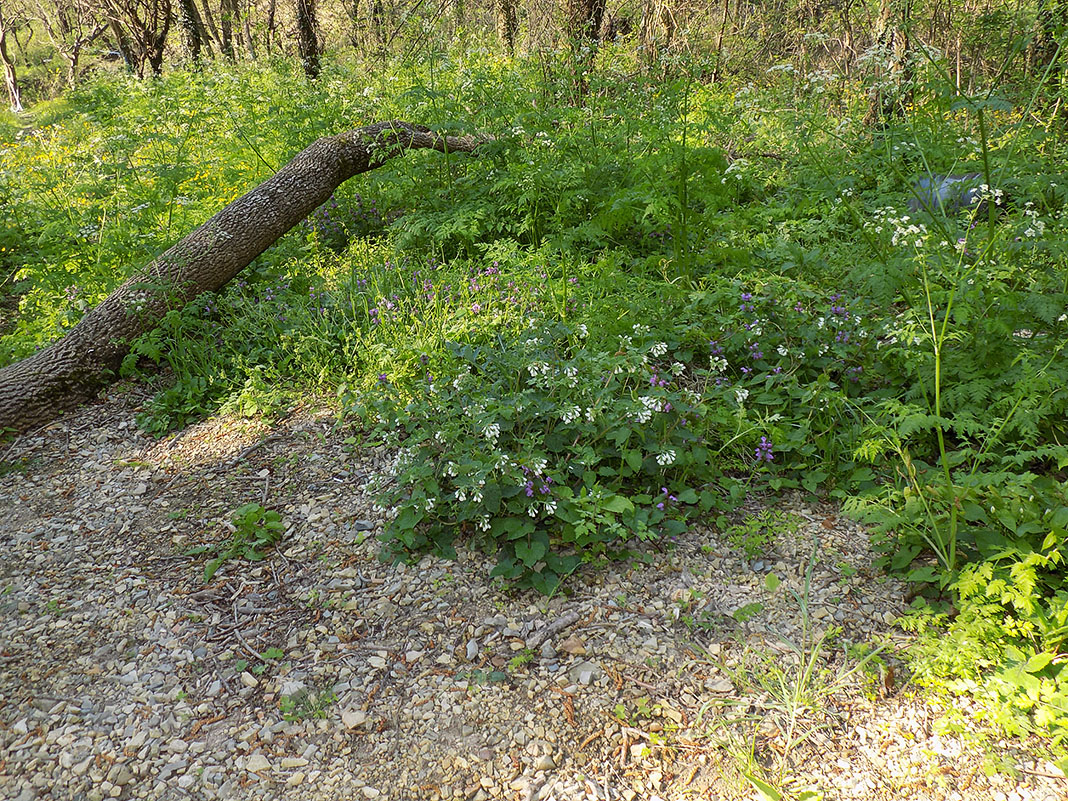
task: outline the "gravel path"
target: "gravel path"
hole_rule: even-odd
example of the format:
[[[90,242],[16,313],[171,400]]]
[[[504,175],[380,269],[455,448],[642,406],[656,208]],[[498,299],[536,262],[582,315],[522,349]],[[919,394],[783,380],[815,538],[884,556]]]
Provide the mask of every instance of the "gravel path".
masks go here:
[[[11,799],[577,799],[727,799],[756,797],[740,771],[754,758],[796,793],[813,786],[828,799],[1065,799],[1068,785],[1056,769],[1000,742],[979,748],[936,732],[939,711],[894,678],[895,652],[905,643],[890,625],[904,608],[903,587],[873,571],[866,533],[828,508],[787,502],[774,512],[778,537],[770,552],[750,560],[724,538],[698,526],[664,551],[653,548],[572,581],[569,593],[551,598],[506,592],[486,579],[492,560],[466,551],[453,563],[428,557],[411,567],[378,562],[375,536],[383,525],[365,485],[391,463],[387,452],[350,453],[330,411],[305,409],[276,424],[217,417],[161,441],[136,431],[137,390],[127,389],[0,450],[0,797]],[[193,546],[225,539],[231,512],[246,503],[260,503],[284,516],[285,539],[259,562],[228,561],[205,585],[204,558],[183,555]],[[791,707],[776,678],[795,688],[798,658],[783,636],[810,655],[829,626],[843,633],[820,646],[816,678],[799,686],[813,702],[791,729]],[[847,644],[883,642],[882,667],[844,659]],[[797,601],[815,548],[806,617]],[[751,509],[746,519],[769,519],[765,510]]]

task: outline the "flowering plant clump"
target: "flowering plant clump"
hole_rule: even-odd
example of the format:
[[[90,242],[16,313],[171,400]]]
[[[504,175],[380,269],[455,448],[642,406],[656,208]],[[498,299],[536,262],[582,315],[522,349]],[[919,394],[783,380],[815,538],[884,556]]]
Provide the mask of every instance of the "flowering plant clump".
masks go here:
[[[721,282],[713,289],[692,293],[688,305],[678,317],[679,360],[708,363],[708,399],[733,409],[742,422],[739,431],[749,430],[741,456],[749,466],[773,473],[767,480],[772,489],[802,487],[813,492],[833,474],[825,465],[848,461],[861,425],[852,413],[853,399],[870,390],[869,383],[881,328],[873,327],[863,301],[840,292],[812,290],[799,282],[768,276],[746,282]]]
[[[308,235],[335,251],[343,251],[351,240],[380,233],[399,215],[395,213],[384,213],[372,197],[366,204],[360,195],[356,194],[351,201],[344,200],[339,203],[337,197],[332,197],[325,203],[316,209],[302,224]]]
[[[429,549],[451,555],[457,538],[469,534],[497,552],[499,559],[493,574],[549,594],[582,563],[618,553],[628,540],[673,536],[685,530],[687,510],[716,506],[720,497],[710,487],[717,474],[707,446],[694,430],[709,412],[698,393],[683,386],[678,368],[661,360],[668,348],[641,326],[620,339],[618,351],[593,351],[584,346],[584,330],[559,325],[522,334],[516,342],[495,347],[454,346],[459,368],[451,377],[408,401],[385,386],[362,399],[361,413],[378,422],[378,432],[402,447],[395,480],[382,485],[378,502],[395,513],[383,539],[387,555],[401,559]]]

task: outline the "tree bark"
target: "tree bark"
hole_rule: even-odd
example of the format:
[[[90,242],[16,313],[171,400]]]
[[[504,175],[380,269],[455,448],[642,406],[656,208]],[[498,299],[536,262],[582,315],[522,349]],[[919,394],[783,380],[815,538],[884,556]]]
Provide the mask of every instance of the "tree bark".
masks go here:
[[[912,76],[908,53],[910,45],[909,29],[911,24],[911,0],[881,0],[881,7],[873,39],[886,61],[884,68],[876,73],[876,82],[864,123],[870,127],[885,125],[889,120],[900,115],[909,99]]]
[[[516,9],[515,0],[496,0],[495,5],[497,33],[500,43],[504,45],[510,55],[514,54],[518,27],[518,18]]]
[[[296,15],[298,39],[298,48],[304,72],[309,79],[316,79],[320,72],[320,45],[317,33],[317,25],[315,7],[315,0],[296,0]]]
[[[8,52],[6,42],[7,28],[0,9],[0,60],[3,66],[6,86],[9,98],[9,106],[12,112],[20,113],[24,110],[21,101],[21,95],[14,63]]]
[[[180,16],[188,50],[193,61],[199,63],[202,49],[206,50],[209,58],[213,57],[211,40],[196,4],[195,0],[180,0]]]
[[[44,422],[90,398],[118,369],[133,340],[153,328],[168,310],[179,308],[202,292],[218,290],[278,239],[329,198],[342,182],[410,149],[471,152],[484,140],[473,137],[445,137],[419,125],[395,121],[374,124],[317,140],[267,180],[219,212],[117,288],[63,338],[26,359],[0,369],[0,430],[23,431]]]

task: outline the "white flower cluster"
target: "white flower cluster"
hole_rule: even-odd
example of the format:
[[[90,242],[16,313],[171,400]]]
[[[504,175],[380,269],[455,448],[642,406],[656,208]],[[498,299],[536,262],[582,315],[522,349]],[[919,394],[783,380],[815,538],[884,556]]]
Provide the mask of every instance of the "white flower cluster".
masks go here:
[[[495,445],[500,433],[500,426],[496,423],[492,423],[483,428],[483,435]]]
[[[1024,236],[1031,238],[1041,237],[1045,231],[1046,225],[1044,221],[1039,219],[1037,209],[1032,208],[1033,202],[1028,202],[1023,212],[1026,216],[1030,218],[1030,223],[1028,227],[1024,232]]]
[[[577,326],[576,332],[579,338],[584,338],[588,337],[588,329],[585,324],[581,324]]]
[[[650,348],[650,356],[657,357],[664,355],[668,349],[666,342],[655,342]]]
[[[570,424],[581,416],[582,412],[581,408],[575,405],[571,405],[563,409],[561,413],[561,419],[563,423]]]
[[[913,223],[909,215],[904,215],[899,218],[895,216],[897,210],[893,207],[876,208],[872,213],[875,222],[866,222],[865,226],[879,235],[885,230],[892,231],[892,243],[895,247],[900,244],[906,246],[911,245],[917,248],[922,247],[929,235],[926,225]]]
[[[470,367],[466,365],[464,368],[456,377],[452,382],[452,385],[455,390],[460,390],[464,384],[466,380],[471,374]]]
[[[658,454],[656,458],[657,464],[661,466],[666,466],[672,464],[676,459],[676,451],[672,449],[668,449]]]
[[[991,188],[988,184],[984,183],[979,185],[978,190],[980,198],[984,200],[991,200],[997,205],[1001,205],[1004,198],[1004,191],[998,188]]]

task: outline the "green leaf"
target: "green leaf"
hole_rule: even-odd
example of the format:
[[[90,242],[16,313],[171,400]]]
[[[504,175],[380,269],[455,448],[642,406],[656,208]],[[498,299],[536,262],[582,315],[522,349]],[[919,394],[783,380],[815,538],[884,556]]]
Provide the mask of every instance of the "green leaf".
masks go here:
[[[781,583],[780,579],[773,573],[768,573],[765,578],[765,586],[768,591],[774,593],[780,585]]]
[[[752,786],[756,790],[762,801],[782,801],[783,797],[781,793],[768,783],[751,774],[743,772],[743,775]]]
[[[1046,652],[1036,654],[1029,659],[1024,666],[1024,670],[1028,673],[1036,673],[1040,671],[1050,664],[1054,656],[1052,653]]]
[[[499,485],[493,484],[488,484],[483,490],[483,498],[482,505],[485,512],[495,516],[500,511],[501,497],[501,491]]]
[[[532,567],[540,560],[544,557],[548,550],[548,537],[545,532],[540,531],[535,533],[527,540],[517,540],[515,544],[515,550],[517,558],[521,560],[524,565],[528,567]]]
[[[422,519],[424,514],[413,507],[409,506],[404,508],[394,521],[394,526],[403,530],[412,530]]]
[[[635,508],[633,504],[627,497],[615,495],[605,501],[600,506],[606,511],[617,513],[623,513],[631,511]]]
[[[204,582],[209,582],[226,559],[223,557],[218,557],[211,560],[205,565],[204,572]]]
[[[547,569],[541,573],[533,573],[530,577],[531,585],[537,590],[544,595],[552,595],[559,587],[561,580],[557,574]]]
[[[680,520],[669,519],[662,522],[661,529],[666,536],[678,536],[686,532],[688,528],[687,522]]]
[[[631,449],[626,451],[624,457],[627,464],[630,468],[636,472],[640,471],[643,461],[641,453],[639,451]]]
[[[816,493],[819,486],[829,475],[821,470],[812,470],[804,475],[801,480],[802,486],[811,493]]]

